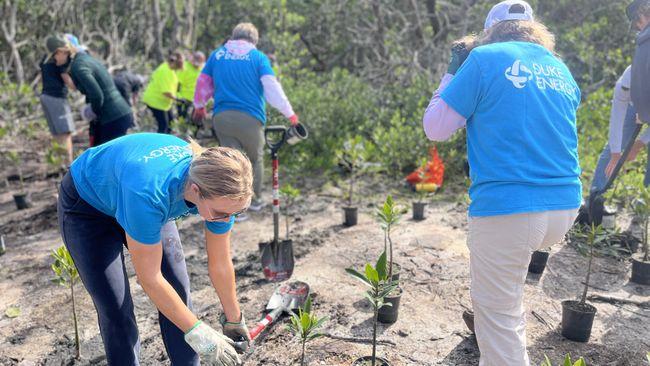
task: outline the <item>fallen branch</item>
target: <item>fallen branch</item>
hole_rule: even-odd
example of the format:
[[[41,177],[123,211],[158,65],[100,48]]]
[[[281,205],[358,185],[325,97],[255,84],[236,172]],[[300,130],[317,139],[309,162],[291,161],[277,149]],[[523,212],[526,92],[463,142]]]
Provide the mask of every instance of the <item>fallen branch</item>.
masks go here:
[[[600,295],[595,294],[589,296],[589,300],[600,302],[607,303],[615,305],[624,304],[634,305],[646,309],[650,309],[650,301],[638,301],[632,300]]]
[[[323,333],[322,336],[332,339],[337,340],[354,343],[372,344],[372,339],[358,338],[339,336],[327,333]],[[396,346],[396,343],[386,340],[379,340],[378,339],[377,344],[388,345]]]

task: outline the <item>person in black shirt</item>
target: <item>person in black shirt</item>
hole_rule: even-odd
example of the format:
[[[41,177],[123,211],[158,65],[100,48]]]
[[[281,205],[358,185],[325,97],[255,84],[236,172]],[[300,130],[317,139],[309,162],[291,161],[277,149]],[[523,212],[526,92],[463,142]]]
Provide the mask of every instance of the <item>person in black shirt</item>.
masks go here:
[[[117,72],[113,77],[114,82],[118,90],[123,97],[129,105],[133,106],[137,103],[137,99],[142,88],[144,84],[145,80],[144,76],[137,74],[125,69]]]
[[[73,156],[72,135],[75,130],[75,128],[70,106],[67,101],[68,86],[74,90],[74,85],[70,77],[66,72],[68,64],[68,59],[66,55],[58,50],[67,44],[65,40],[61,38],[49,37],[46,44],[49,54],[44,57],[40,63],[42,83],[42,90],[40,99],[49,128],[56,142],[66,150],[66,165],[72,164]]]

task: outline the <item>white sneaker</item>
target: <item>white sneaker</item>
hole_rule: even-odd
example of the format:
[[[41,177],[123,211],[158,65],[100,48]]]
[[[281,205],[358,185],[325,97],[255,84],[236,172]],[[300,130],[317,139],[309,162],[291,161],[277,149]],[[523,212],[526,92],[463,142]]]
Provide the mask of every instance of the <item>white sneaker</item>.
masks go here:
[[[235,217],[235,222],[241,222],[246,221],[250,218],[249,217],[246,213],[243,213]]]
[[[248,210],[254,212],[258,212],[262,210],[266,205],[267,204],[262,201],[252,201],[248,208]]]

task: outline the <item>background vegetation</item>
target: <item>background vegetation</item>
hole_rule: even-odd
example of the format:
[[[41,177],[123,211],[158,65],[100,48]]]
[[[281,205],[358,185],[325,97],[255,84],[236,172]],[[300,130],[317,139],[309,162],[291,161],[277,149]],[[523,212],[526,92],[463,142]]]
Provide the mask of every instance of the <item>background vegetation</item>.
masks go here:
[[[421,116],[446,66],[451,41],[482,29],[485,15],[496,0],[249,0],[227,1],[205,0],[115,0],[59,0],[44,2],[17,0],[3,0],[0,10],[0,138],[9,139],[22,134],[30,123],[40,123],[40,108],[34,96],[39,91],[38,62],[45,52],[44,39],[55,31],[73,33],[112,69],[122,65],[147,74],[170,49],[198,49],[208,53],[227,39],[234,25],[242,21],[250,21],[257,25],[261,34],[260,49],[272,56],[284,87],[297,112],[310,129],[311,139],[283,153],[287,168],[329,173],[336,163],[335,151],[350,137],[359,135],[367,139],[373,162],[390,176],[401,177],[414,167],[430,146],[421,129]],[[595,0],[531,0],[536,16],[557,35],[557,52],[569,66],[583,91],[583,104],[579,113],[580,151],[585,187],[589,182],[599,153],[606,140],[611,92],[616,79],[631,61],[634,43],[624,11],[627,1]],[[464,151],[464,134],[460,133],[450,141],[438,146],[450,177],[461,180]],[[637,162],[618,188],[618,192],[641,181],[640,166]],[[270,123],[285,123],[274,111]]]

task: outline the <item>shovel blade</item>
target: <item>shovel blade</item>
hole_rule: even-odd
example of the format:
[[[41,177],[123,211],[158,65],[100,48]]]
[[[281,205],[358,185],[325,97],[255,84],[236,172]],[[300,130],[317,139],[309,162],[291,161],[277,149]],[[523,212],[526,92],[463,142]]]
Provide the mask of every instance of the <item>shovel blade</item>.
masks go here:
[[[300,281],[295,281],[291,282],[287,282],[278,287],[274,292],[266,307],[267,311],[270,311],[282,307],[285,312],[290,310],[295,311],[304,306],[310,291],[309,285],[307,283]]]
[[[290,278],[294,269],[294,258],[292,240],[285,240],[283,241],[273,242],[273,241],[260,246],[261,248],[261,259],[264,276],[268,280],[272,282],[279,282]]]

